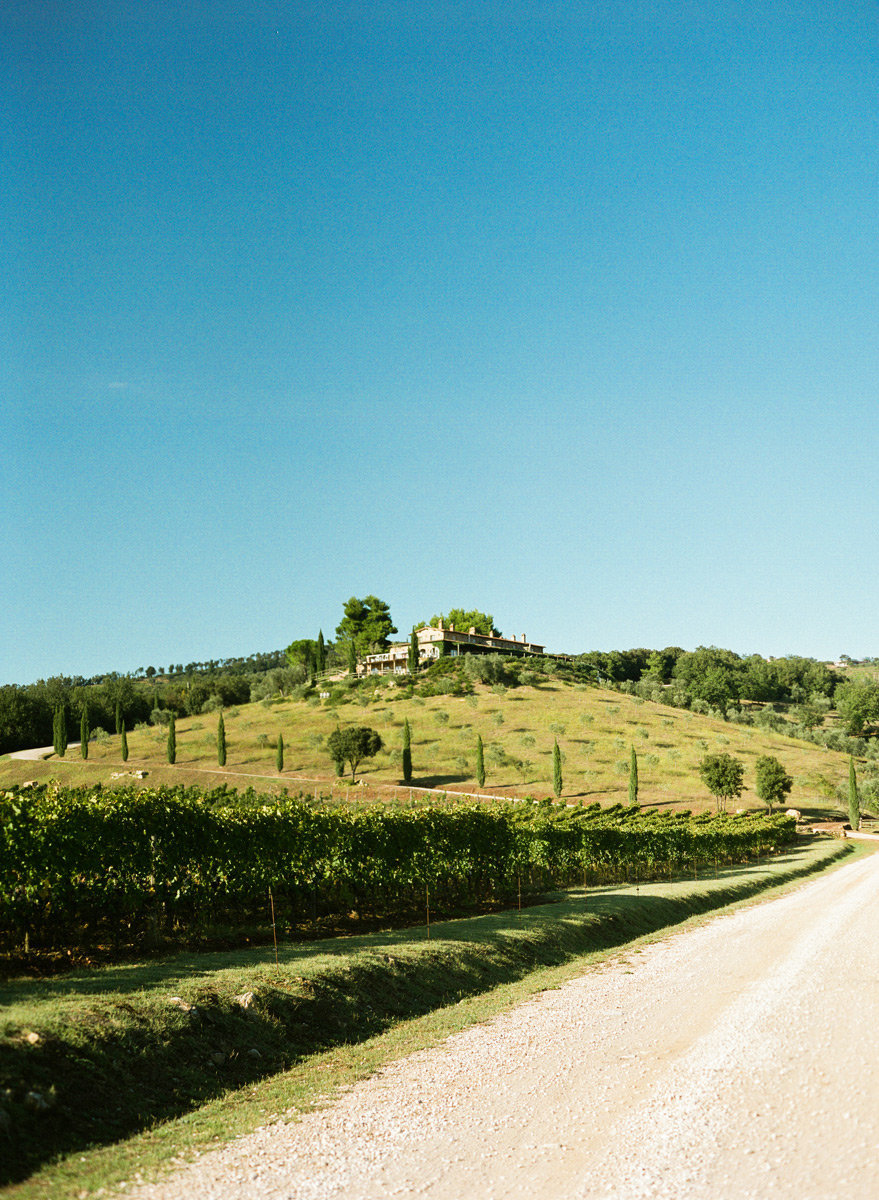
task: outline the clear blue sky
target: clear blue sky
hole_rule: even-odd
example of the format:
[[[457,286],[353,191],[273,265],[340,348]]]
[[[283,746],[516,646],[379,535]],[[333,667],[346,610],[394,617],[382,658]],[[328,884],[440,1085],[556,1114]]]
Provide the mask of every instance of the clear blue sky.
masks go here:
[[[860,0],[461,3],[10,0],[2,9],[0,412],[3,561],[0,683],[245,654],[335,629],[346,597],[373,593],[388,601],[400,630],[455,605],[490,610],[503,632],[525,633],[556,651],[715,643],[744,653],[877,654],[875,527],[879,362],[877,6]]]

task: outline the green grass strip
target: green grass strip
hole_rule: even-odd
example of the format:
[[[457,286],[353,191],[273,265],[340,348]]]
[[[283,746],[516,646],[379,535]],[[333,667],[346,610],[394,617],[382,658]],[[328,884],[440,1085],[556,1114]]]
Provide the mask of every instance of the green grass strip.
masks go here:
[[[404,1022],[522,979],[540,968],[564,964],[749,897],[765,889],[825,868],[850,848],[837,841],[789,851],[759,865],[721,871],[718,878],[568,892],[557,903],[433,925],[431,938],[420,928],[280,948],[277,966],[269,949],[180,956],[162,961],[121,965],[40,982],[21,980],[0,987],[0,1136],[9,1150],[0,1157],[3,1184],[24,1180],[53,1160],[120,1142],[288,1071],[318,1054],[351,1049]],[[38,1176],[14,1191],[23,1195],[49,1195],[49,1184]]]

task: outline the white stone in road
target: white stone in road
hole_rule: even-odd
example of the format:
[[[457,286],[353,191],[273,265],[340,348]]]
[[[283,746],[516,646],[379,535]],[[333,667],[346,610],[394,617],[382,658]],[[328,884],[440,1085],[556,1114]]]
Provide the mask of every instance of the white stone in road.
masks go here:
[[[879,904],[879,855],[849,864],[775,900],[737,911],[587,970],[583,976],[557,990],[542,993],[493,1021],[449,1038],[442,1046],[391,1065],[343,1094],[333,1106],[291,1123],[268,1126],[202,1157],[155,1185],[128,1191],[141,1200],[376,1200],[386,1197],[438,1200],[739,1200],[875,1200],[879,1195],[879,1062],[874,1030],[879,1026],[879,942],[872,933]]]

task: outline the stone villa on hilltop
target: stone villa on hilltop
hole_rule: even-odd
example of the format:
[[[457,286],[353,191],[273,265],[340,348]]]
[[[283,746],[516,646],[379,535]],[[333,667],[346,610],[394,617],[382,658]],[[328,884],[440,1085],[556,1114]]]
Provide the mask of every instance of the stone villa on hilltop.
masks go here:
[[[544,654],[545,646],[528,642],[524,633],[521,638],[477,634],[472,627],[467,633],[459,632],[452,627],[445,629],[441,621],[437,627],[425,626],[416,631],[419,664],[428,663],[444,656],[456,656],[469,653],[476,654],[494,653],[521,657]],[[409,642],[392,644],[387,651],[366,656],[358,662],[357,673],[362,676],[380,674],[408,674]]]

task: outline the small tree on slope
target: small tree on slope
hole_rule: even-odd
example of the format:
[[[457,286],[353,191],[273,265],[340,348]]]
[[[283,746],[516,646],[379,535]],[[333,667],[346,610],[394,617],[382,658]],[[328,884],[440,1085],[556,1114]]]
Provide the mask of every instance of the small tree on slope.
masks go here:
[[[851,826],[853,831],[859,830],[860,822],[860,805],[855,766],[852,755],[850,757],[849,774],[849,817]]]
[[[631,746],[628,794],[629,805],[637,805],[638,801],[638,770],[637,755],[634,746]]]
[[[217,743],[218,765],[222,766],[226,765],[227,750],[224,720],[222,710],[219,715],[217,734]]]
[[[408,717],[404,721],[402,755],[402,764],[403,778],[405,783],[410,783],[412,778],[411,734]]]
[[[778,759],[772,756],[761,756],[755,764],[756,778],[756,788],[758,796],[767,806],[771,814],[773,804],[781,804],[793,785],[793,780]]]
[[[726,753],[704,756],[700,763],[699,770],[700,776],[708,789],[715,798],[717,812],[724,812],[728,800],[740,797],[743,787],[744,767],[741,761]]]
[[[176,722],[173,710],[170,714],[166,748],[167,760],[169,764],[174,765],[176,761]]]

